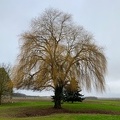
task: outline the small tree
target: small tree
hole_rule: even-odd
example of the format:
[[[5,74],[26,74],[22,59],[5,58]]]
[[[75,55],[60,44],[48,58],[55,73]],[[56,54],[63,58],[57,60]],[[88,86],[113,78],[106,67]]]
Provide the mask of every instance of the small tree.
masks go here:
[[[55,103],[54,108],[61,108],[61,96],[64,88],[74,77],[79,84],[80,85],[88,90],[91,90],[93,87],[98,90],[105,91],[105,84],[104,77],[106,70],[106,59],[104,55],[103,50],[94,43],[92,35],[87,32],[83,27],[75,25],[72,21],[71,15],[52,9],[48,9],[39,17],[33,20],[31,26],[30,30],[22,34],[21,40],[22,40],[20,51],[21,51],[18,58],[18,62],[14,68],[13,77],[16,88],[28,89],[37,90],[39,91],[50,87],[54,89],[55,99]]]
[[[71,101],[72,103],[78,101],[79,102],[81,102],[86,98],[82,96],[85,96],[79,93],[82,92],[78,90],[74,91],[70,91],[65,89],[63,93],[63,101],[66,102],[67,100],[67,102]]]
[[[12,96],[13,85],[9,75],[9,68],[4,66],[4,65],[0,67],[0,105],[2,102],[2,97],[5,96],[9,96],[7,95]]]
[[[63,91],[63,100],[68,102],[71,101],[72,101],[72,104],[75,100],[76,101],[82,102],[85,98],[82,97],[85,95],[80,94],[81,90],[78,84],[78,83],[79,82],[74,79],[72,79],[68,85],[66,85]]]

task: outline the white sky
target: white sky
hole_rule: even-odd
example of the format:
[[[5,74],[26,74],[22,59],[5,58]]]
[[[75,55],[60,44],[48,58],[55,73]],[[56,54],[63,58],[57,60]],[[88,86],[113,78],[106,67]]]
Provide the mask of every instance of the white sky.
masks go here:
[[[96,41],[98,45],[103,46],[105,49],[105,53],[107,58],[108,64],[108,72],[106,76],[106,92],[103,94],[97,93],[94,91],[90,92],[92,93],[87,93],[86,91],[82,91],[85,96],[90,95],[88,96],[92,96],[94,95],[100,97],[120,97],[120,57],[119,53],[120,49],[120,0],[67,0],[0,0],[0,63],[4,63],[6,64],[11,63],[13,66],[19,51],[19,35],[25,31],[29,29],[29,26],[32,19],[40,15],[46,8],[50,8],[50,7],[72,14],[74,20],[77,24],[81,25],[87,30],[93,34]],[[24,93],[31,95],[31,94],[38,95],[50,95],[53,93],[51,92],[46,92],[38,93],[40,92],[33,93],[30,91],[24,91]]]

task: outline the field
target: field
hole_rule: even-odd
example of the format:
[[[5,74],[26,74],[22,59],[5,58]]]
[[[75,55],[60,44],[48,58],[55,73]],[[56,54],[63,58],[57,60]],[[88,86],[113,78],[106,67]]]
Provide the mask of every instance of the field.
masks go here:
[[[64,109],[57,110],[53,109],[53,102],[47,100],[31,99],[24,99],[20,100],[20,99],[18,100],[14,100],[14,102],[12,103],[2,104],[0,107],[0,120],[41,120],[39,119],[44,120],[67,120],[65,119],[74,120],[78,120],[82,119],[89,120],[111,120],[120,120],[120,100],[85,100],[81,103],[82,102],[76,102],[72,104],[71,102],[62,104],[62,108]]]

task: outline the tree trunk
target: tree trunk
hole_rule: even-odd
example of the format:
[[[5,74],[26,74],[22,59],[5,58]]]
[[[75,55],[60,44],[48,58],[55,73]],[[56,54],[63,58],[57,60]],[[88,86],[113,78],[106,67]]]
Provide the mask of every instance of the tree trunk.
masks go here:
[[[59,109],[61,109],[61,103],[62,95],[63,87],[59,86],[58,85],[55,89],[55,96],[54,103],[55,101],[54,108]]]
[[[0,106],[2,103],[2,95],[0,95]]]

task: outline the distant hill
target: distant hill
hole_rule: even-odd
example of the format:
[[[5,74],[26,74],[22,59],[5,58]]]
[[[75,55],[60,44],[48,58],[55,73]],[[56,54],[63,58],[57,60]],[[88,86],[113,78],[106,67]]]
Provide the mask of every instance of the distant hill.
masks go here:
[[[13,93],[13,95],[11,96],[16,97],[26,97],[26,95],[21,93]]]
[[[89,96],[85,97],[85,99],[89,99],[94,100],[99,99],[97,97],[93,96]]]

